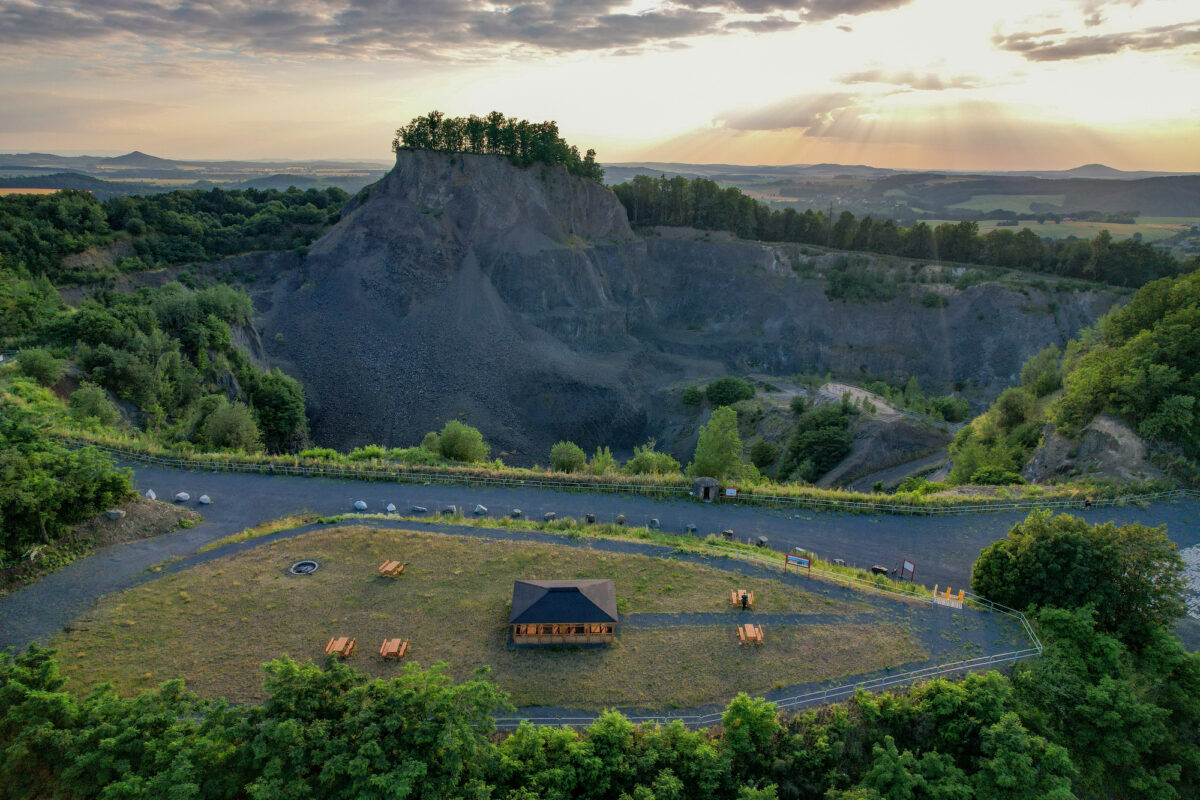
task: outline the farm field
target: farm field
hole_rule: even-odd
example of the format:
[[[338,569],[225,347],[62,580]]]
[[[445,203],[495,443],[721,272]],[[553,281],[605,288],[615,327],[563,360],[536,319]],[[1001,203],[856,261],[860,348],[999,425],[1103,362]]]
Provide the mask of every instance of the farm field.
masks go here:
[[[972,196],[969,200],[955,204],[949,207],[978,211],[991,211],[995,209],[1010,210],[1019,213],[1033,213],[1032,203],[1039,203],[1052,206],[1061,206],[1065,200],[1065,195],[1043,195],[981,194]]]
[[[1108,230],[1115,240],[1131,238],[1136,233],[1141,233],[1144,240],[1151,243],[1161,241],[1187,230],[1198,221],[1184,218],[1139,218],[1139,222],[1131,224],[1080,221],[1039,223],[1035,221],[1022,221],[1016,226],[1000,226],[998,220],[979,221],[979,233],[984,234],[995,229],[1008,229],[1015,233],[1026,227],[1042,238],[1063,239],[1073,236],[1083,239],[1093,239],[1102,230]],[[954,223],[958,220],[924,220],[928,225],[935,226],[944,222]]]
[[[770,579],[750,577],[691,563],[575,547],[350,526],[285,539],[173,574],[106,598],[55,640],[71,690],[83,691],[107,680],[123,693],[137,692],[178,676],[200,695],[247,702],[262,698],[260,664],[282,655],[321,662],[326,641],[334,635],[358,638],[358,650],[349,663],[368,674],[387,677],[403,667],[376,657],[381,639],[395,637],[410,639],[410,659],[427,667],[444,660],[453,676],[466,679],[480,666],[491,666],[491,679],[510,693],[515,704],[593,709],[617,706],[686,706],[725,701],[739,691],[758,692],[921,661],[929,655],[903,620],[874,618],[871,605],[822,597]],[[508,612],[514,578],[555,579],[579,577],[614,578],[622,621],[617,644],[606,648],[515,649],[508,646]],[[789,624],[766,625],[767,643],[757,648],[739,647],[734,630],[736,621],[773,614],[789,614]],[[728,598],[733,586],[754,590],[758,605],[748,614],[732,608]],[[395,581],[377,576],[376,567],[391,557],[410,562],[404,576]],[[299,559],[317,559],[321,568],[307,577],[287,575],[287,567]],[[646,615],[709,614],[700,624],[679,623],[670,615],[653,624]],[[638,624],[625,623],[629,614],[642,615]],[[794,615],[818,615],[808,624]]]
[[[0,196],[27,194],[53,194],[61,190],[50,188],[0,188]]]

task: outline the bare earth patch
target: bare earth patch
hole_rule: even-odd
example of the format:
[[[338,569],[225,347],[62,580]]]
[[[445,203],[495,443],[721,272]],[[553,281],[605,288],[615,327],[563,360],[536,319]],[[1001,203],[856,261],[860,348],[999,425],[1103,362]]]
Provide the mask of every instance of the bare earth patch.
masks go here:
[[[55,641],[71,688],[78,691],[108,680],[128,694],[180,676],[199,694],[252,702],[262,697],[260,664],[282,655],[319,661],[330,636],[357,637],[358,650],[349,663],[370,675],[387,676],[401,667],[377,658],[380,640],[393,637],[409,638],[411,658],[426,667],[444,660],[459,679],[486,665],[517,705],[557,705],[575,708],[687,706],[726,700],[738,691],[756,692],[923,660],[928,655],[907,632],[892,624],[855,624],[852,618],[868,609],[860,604],[830,601],[769,579],[747,578],[709,567],[638,555],[623,555],[583,548],[348,526],[283,540],[160,579],[108,598]],[[507,623],[513,580],[578,577],[614,578],[620,613],[691,612],[726,613],[725,625],[619,629],[619,642],[608,648],[516,649],[508,646]],[[850,624],[767,626],[765,645],[754,649],[737,645],[734,623],[744,618],[729,605],[729,589],[736,586],[755,591],[759,613],[844,614]],[[410,562],[403,577],[395,581],[377,576],[377,565],[392,557]],[[288,576],[287,567],[300,559],[315,559],[321,568],[307,576]]]

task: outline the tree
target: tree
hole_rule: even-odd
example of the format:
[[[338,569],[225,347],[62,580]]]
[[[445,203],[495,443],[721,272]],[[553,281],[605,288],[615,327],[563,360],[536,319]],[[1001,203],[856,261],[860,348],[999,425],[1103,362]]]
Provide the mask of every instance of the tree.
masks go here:
[[[1076,800],[1072,790],[1072,782],[1077,772],[1065,748],[1048,742],[1042,737],[1029,734],[1015,713],[1010,712],[983,732],[981,748],[983,755],[972,781],[976,800]]]
[[[689,467],[689,475],[712,477],[719,480],[740,474],[744,465],[742,461],[742,443],[737,430],[737,413],[731,408],[725,406],[715,409],[707,424],[701,427],[697,444],[692,463]]]
[[[681,397],[682,403],[687,406],[699,406],[703,399],[704,395],[700,388],[696,386],[688,386],[683,391]]]
[[[221,397],[199,426],[196,437],[197,444],[214,449],[229,449],[253,452],[260,450],[262,446],[260,434],[252,412],[248,406],[239,402],[230,403]]]
[[[849,408],[830,404],[810,409],[801,414],[784,450],[778,474],[784,478],[810,482],[834,467],[850,452]]]
[[[97,385],[90,383],[84,383],[82,387],[70,395],[69,406],[71,415],[77,422],[84,423],[93,420],[100,425],[108,427],[116,424],[121,418],[120,412],[109,399],[106,392]]]
[[[550,467],[556,471],[569,473],[582,472],[587,465],[587,457],[582,448],[572,442],[566,441],[560,441],[553,446],[550,452]]]
[[[295,379],[275,369],[261,376],[251,395],[252,401],[264,443],[268,451],[275,453],[295,452],[308,446],[308,424],[305,409],[305,395],[301,384]]]
[[[751,698],[743,692],[738,694],[728,705],[722,717],[722,732],[721,748],[733,762],[734,778],[745,779],[761,771],[764,765],[769,764],[778,744],[777,740],[784,731],[775,705],[761,698]]]
[[[61,377],[66,364],[64,360],[57,358],[47,350],[34,348],[23,350],[16,356],[16,364],[22,374],[35,380],[43,386],[53,386]]]
[[[705,393],[710,403],[714,406],[730,406],[739,401],[752,398],[755,393],[753,385],[745,380],[731,376],[727,376],[712,382],[706,388]]]
[[[441,455],[450,460],[469,463],[484,461],[488,455],[489,447],[484,441],[482,434],[479,430],[456,420],[451,420],[446,423],[438,436],[438,448]]]
[[[781,449],[777,444],[766,440],[759,440],[752,445],[750,451],[750,459],[752,464],[761,470],[769,467],[774,464],[780,455]]]
[[[1052,517],[1049,511],[1034,511],[1022,522],[1013,527],[1006,538],[987,546],[976,562],[972,577],[973,590],[983,596],[1015,608],[1038,607],[1079,608],[1090,605],[1095,608],[1098,627],[1127,641],[1139,641],[1153,625],[1169,626],[1183,615],[1183,563],[1175,545],[1167,538],[1165,526],[1153,528],[1134,523],[1119,526],[1111,522],[1092,526],[1084,520],[1065,514]]]
[[[594,475],[606,475],[618,472],[618,466],[609,446],[597,447],[588,465],[588,471]]]

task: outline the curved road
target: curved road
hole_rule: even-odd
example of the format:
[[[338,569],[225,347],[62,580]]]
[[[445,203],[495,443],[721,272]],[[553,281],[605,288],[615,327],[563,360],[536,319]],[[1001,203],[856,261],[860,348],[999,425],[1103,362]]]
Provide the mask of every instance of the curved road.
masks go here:
[[[0,648],[47,640],[90,607],[102,595],[125,588],[145,578],[146,570],[167,560],[186,557],[205,544],[266,520],[305,510],[328,515],[351,511],[355,501],[363,499],[374,512],[393,502],[402,514],[415,504],[434,512],[451,503],[470,513],[476,504],[485,505],[492,516],[505,516],[516,506],[533,520],[552,510],[562,517],[594,513],[604,522],[623,512],[632,526],[657,518],[664,530],[683,533],[693,523],[701,536],[731,528],[739,540],[768,536],[770,549],[785,551],[801,545],[825,558],[843,558],[848,564],[896,566],[904,556],[916,561],[919,582],[968,588],[971,566],[983,546],[1003,536],[1024,513],[921,517],[835,513],[702,504],[687,500],[662,501],[629,495],[596,495],[539,489],[413,485],[252,474],[191,472],[132,464],[137,490],[153,489],[164,500],[184,490],[194,499],[208,493],[213,505],[199,507],[206,519],[199,526],[155,538],[105,548],[0,599]],[[1093,522],[1116,521],[1168,526],[1168,533],[1181,548],[1200,544],[1200,501],[1190,500],[1150,506],[1072,511]]]

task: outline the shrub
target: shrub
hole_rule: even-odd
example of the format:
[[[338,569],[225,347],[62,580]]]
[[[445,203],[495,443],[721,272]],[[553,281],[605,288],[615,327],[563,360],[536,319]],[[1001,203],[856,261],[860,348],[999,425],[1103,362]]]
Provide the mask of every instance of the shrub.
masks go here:
[[[977,470],[971,475],[970,483],[978,485],[990,485],[1005,486],[1025,483],[1025,481],[1018,473],[993,466],[986,466]]]
[[[53,386],[61,377],[67,362],[42,349],[30,349],[21,351],[16,358],[16,364],[22,374],[35,380],[43,386]]]
[[[550,463],[552,470],[569,473],[581,472],[587,465],[587,455],[578,445],[568,441],[560,441],[551,448],[550,455]]]
[[[732,405],[737,402],[752,398],[756,392],[753,385],[747,381],[735,377],[727,376],[714,381],[707,386],[705,394],[710,402],[716,407]]]
[[[598,475],[606,475],[615,473],[619,470],[616,460],[613,456],[609,447],[598,447],[588,466],[588,470],[591,474]]]
[[[438,433],[431,431],[425,435],[420,446],[423,449],[436,454],[440,454],[440,445]]]
[[[441,455],[450,460],[469,463],[483,461],[487,459],[489,448],[479,430],[456,420],[447,422],[438,436],[438,448]]]
[[[997,422],[1003,432],[1007,433],[1031,418],[1035,407],[1035,399],[1029,391],[1018,387],[1013,387],[1005,390],[997,399],[995,406]]]
[[[933,398],[931,402],[933,410],[948,422],[958,422],[967,419],[970,413],[969,403],[963,398],[952,395],[947,395]]]
[[[373,444],[353,449],[346,455],[346,459],[353,462],[359,461],[376,460],[382,460],[388,458],[388,450],[382,446]]]
[[[930,291],[924,293],[921,298],[921,305],[927,308],[945,308],[948,304],[948,300],[943,296],[936,292]]]
[[[750,454],[751,463],[761,470],[773,465],[780,455],[781,449],[777,444],[766,440],[760,440],[751,447]]]
[[[703,399],[703,393],[699,387],[695,386],[689,386],[683,390],[682,399],[683,404],[689,406],[696,406],[700,405]]]
[[[625,465],[625,472],[629,474],[674,474],[679,472],[680,468],[679,462],[668,454],[655,451],[656,443],[652,438],[644,446],[634,448],[634,456]]]
[[[89,419],[93,419],[103,426],[111,426],[117,423],[121,417],[120,413],[116,407],[108,398],[104,390],[94,384],[85,383],[81,388],[71,394],[69,404],[72,417],[79,422],[83,422]]]
[[[301,458],[308,458],[332,461],[339,461],[343,459],[343,455],[330,448],[317,447],[305,449],[299,452],[297,456]]]
[[[827,405],[811,409],[800,416],[795,429],[786,447],[780,469],[779,476],[810,482],[834,467],[850,452],[849,416],[853,411],[844,403],[836,405]]]
[[[796,394],[790,399],[789,408],[792,414],[796,416],[799,416],[805,412],[809,406],[807,398],[801,394]]]
[[[261,449],[261,438],[251,410],[245,404],[238,402],[229,403],[222,396],[219,403],[207,416],[199,427],[196,438],[197,443],[213,449],[229,449],[253,452]]]

